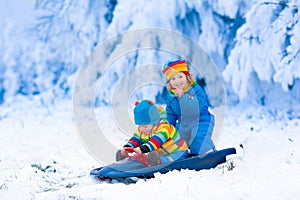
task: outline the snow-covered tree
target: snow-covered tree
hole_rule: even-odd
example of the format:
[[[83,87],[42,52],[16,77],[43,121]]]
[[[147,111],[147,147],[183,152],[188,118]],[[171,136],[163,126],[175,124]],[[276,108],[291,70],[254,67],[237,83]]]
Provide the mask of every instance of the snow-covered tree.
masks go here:
[[[297,65],[299,61],[299,4],[297,0],[283,1],[249,1],[235,0],[229,2],[225,0],[187,1],[168,0],[164,1],[154,0],[149,2],[137,1],[114,1],[116,0],[74,2],[69,0],[61,1],[42,0],[34,3],[25,13],[31,13],[31,19],[22,24],[19,18],[14,17],[15,7],[7,1],[2,5],[9,10],[1,9],[3,18],[1,24],[0,91],[0,104],[17,95],[30,97],[48,92],[51,98],[55,97],[59,98],[71,96],[76,73],[94,49],[109,38],[129,30],[152,27],[165,28],[177,31],[186,35],[198,43],[211,57],[224,77],[229,103],[252,101],[263,105],[271,104],[273,98],[278,94],[285,97],[289,101],[299,101],[299,85],[300,69]],[[148,62],[163,63],[167,56],[163,56],[157,52],[152,52],[147,55],[136,54],[127,56],[122,66],[115,66],[111,73],[108,85],[113,84],[127,70]],[[96,98],[98,103],[108,103],[108,94],[100,92]],[[108,54],[113,54],[116,49],[112,49]],[[94,76],[102,76],[101,71]],[[158,95],[163,91],[157,91]]]
[[[274,93],[278,93],[281,95],[284,90],[284,95],[288,100],[289,96],[298,101],[300,100],[299,95],[299,86],[300,70],[299,66],[300,56],[300,39],[299,35],[300,31],[299,21],[300,17],[299,10],[300,4],[296,1],[257,1],[252,5],[250,11],[245,15],[246,22],[238,31],[235,39],[236,43],[228,58],[229,62],[223,73],[225,80],[231,83],[233,90],[239,97],[242,100],[253,97],[263,105],[271,101],[274,97]]]

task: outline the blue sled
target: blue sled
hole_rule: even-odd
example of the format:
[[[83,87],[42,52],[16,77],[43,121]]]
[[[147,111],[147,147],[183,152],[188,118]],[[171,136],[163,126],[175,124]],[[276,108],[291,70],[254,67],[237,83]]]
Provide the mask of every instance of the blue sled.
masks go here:
[[[107,178],[114,179],[118,179],[134,177],[141,178],[153,178],[155,173],[159,172],[163,174],[173,170],[187,169],[194,170],[199,171],[197,170],[208,169],[213,168],[222,163],[226,162],[226,155],[236,154],[236,148],[228,148],[226,149],[220,150],[208,153],[209,154],[193,156],[194,155],[188,155],[187,158],[180,160],[176,160],[176,161],[153,166],[145,167],[145,165],[134,159],[130,158],[102,167],[94,169],[90,172],[90,175],[103,179]]]

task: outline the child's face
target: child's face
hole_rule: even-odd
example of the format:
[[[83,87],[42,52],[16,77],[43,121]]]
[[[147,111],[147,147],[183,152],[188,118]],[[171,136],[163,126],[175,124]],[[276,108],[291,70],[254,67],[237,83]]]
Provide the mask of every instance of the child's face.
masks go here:
[[[174,74],[170,79],[169,81],[171,85],[174,89],[183,89],[187,84],[187,79],[186,75],[182,72],[177,72],[179,73]]]
[[[146,134],[150,134],[151,131],[154,126],[153,124],[141,124],[143,125],[139,125],[138,127],[140,131]]]

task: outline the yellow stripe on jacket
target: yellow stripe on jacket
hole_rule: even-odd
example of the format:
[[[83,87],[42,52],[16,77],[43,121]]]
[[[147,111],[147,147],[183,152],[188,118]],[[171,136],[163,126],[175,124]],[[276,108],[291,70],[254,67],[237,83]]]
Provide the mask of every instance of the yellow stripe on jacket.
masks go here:
[[[185,151],[189,148],[188,147],[184,140],[180,138],[180,136],[174,126],[173,126],[169,124],[164,120],[162,120],[152,129],[152,133],[148,135],[142,133],[138,130],[128,142],[127,145],[129,145],[133,147],[136,147],[141,145],[145,145],[151,150],[149,151],[157,150],[160,156],[161,155],[166,155],[180,151]]]

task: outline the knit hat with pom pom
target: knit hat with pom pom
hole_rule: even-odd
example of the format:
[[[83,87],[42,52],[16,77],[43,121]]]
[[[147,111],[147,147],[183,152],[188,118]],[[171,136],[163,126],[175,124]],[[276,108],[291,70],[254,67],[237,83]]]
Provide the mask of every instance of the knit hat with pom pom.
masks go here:
[[[152,124],[157,125],[160,120],[160,114],[158,109],[151,100],[143,100],[143,101],[135,103],[136,107],[134,109],[134,120],[136,125],[147,124]]]

